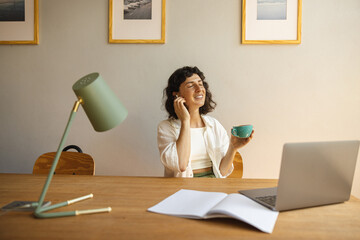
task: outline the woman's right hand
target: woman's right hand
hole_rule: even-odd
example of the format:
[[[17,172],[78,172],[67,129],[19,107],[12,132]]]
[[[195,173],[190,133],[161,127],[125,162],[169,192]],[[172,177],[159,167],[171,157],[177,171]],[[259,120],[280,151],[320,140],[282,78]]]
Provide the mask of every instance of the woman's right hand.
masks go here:
[[[174,109],[176,114],[178,118],[181,122],[190,121],[190,115],[185,105],[185,99],[181,97],[176,97],[176,99],[174,101]]]
[[[185,105],[185,98],[176,96],[176,98],[174,101],[174,109],[176,114],[178,118],[181,122],[181,127],[180,131],[179,136],[176,142],[176,146],[178,155],[179,167],[180,171],[182,172],[186,171],[189,162],[191,145],[190,142],[191,142],[190,127],[190,115]]]

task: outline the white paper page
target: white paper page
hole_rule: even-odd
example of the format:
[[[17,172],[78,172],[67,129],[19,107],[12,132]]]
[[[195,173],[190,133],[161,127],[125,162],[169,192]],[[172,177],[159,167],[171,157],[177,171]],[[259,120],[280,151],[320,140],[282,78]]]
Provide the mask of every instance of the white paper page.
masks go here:
[[[211,211],[209,211],[209,215],[214,214],[225,214],[237,219],[245,222],[255,227],[264,232],[269,233],[273,231],[279,212],[271,210],[252,200],[243,195],[239,194],[229,194],[227,198],[226,198],[217,205],[213,207]]]
[[[204,217],[208,211],[226,197],[227,195],[226,193],[216,192],[206,192],[190,190],[186,190],[182,189],[162,201],[156,205],[148,209],[148,211],[164,214],[190,218],[204,218]]]

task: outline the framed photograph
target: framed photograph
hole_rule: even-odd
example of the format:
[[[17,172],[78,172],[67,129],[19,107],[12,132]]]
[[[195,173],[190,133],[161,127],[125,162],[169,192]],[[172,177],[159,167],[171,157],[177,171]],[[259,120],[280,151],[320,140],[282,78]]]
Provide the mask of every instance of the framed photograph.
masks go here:
[[[165,18],[166,0],[109,0],[109,43],[165,43]]]
[[[39,44],[39,35],[38,4],[38,0],[0,0],[0,44]]]
[[[242,5],[242,36],[241,38],[242,44],[301,44],[301,22],[302,0],[243,0]]]

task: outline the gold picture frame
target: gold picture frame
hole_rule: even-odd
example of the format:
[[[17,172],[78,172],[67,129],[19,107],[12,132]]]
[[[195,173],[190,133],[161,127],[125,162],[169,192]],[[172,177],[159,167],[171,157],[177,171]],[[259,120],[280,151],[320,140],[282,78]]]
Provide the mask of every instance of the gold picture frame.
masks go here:
[[[165,44],[165,18],[166,0],[129,0],[131,1],[123,0],[109,0],[109,43],[148,43]],[[150,1],[150,18],[144,19],[125,19],[128,12],[125,12],[125,8],[130,11],[134,11],[138,9],[148,7]],[[126,1],[127,5],[124,5]]]
[[[13,3],[15,7],[16,3],[20,4],[21,9],[22,7],[23,20],[11,20],[7,21],[6,19],[0,21],[0,44],[39,44],[39,11],[38,0],[25,0],[21,1],[12,1],[7,2],[3,1],[3,8],[1,10],[10,12],[8,7],[4,5]]]
[[[286,1],[285,12],[285,18],[282,20],[281,18],[277,19],[271,19],[269,15],[263,14],[264,18],[259,18],[259,4],[266,4],[268,1],[270,5],[277,1],[261,0],[242,0],[242,29],[241,44],[301,44],[301,26],[302,4],[302,0],[277,0],[280,2]],[[264,6],[268,8],[269,10],[269,6]],[[260,9],[263,11],[264,7]]]

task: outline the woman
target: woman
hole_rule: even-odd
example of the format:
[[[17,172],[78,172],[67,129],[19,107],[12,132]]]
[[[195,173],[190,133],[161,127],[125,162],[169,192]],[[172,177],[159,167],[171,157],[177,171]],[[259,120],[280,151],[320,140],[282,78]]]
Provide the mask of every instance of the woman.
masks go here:
[[[229,142],[227,133],[223,126],[214,118],[205,115],[215,109],[216,104],[212,99],[212,95],[210,91],[204,75],[197,67],[184,67],[175,71],[170,77],[168,81],[168,85],[164,90],[165,106],[170,118],[159,123],[158,128],[158,145],[160,153],[161,161],[165,168],[165,177],[209,177],[224,178],[231,174],[233,167],[233,159],[237,150],[247,144],[252,139],[253,132],[249,138],[239,138],[232,135]]]

